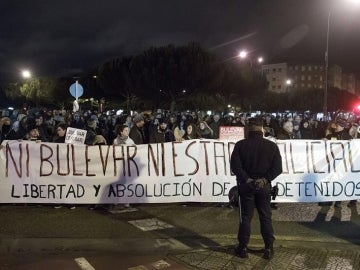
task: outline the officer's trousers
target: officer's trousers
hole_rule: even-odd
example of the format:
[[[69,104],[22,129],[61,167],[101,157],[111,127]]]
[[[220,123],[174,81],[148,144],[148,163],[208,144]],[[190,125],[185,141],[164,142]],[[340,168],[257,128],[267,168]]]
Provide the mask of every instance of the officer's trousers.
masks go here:
[[[272,216],[270,205],[271,199],[271,183],[267,184],[264,188],[259,190],[255,190],[253,186],[245,183],[241,183],[239,189],[240,189],[240,193],[242,216],[242,221],[239,226],[238,235],[239,247],[246,247],[249,243],[251,231],[251,221],[253,217],[255,207],[257,209],[259,216],[261,232],[265,244],[265,248],[271,248],[275,239],[274,234],[271,215]]]

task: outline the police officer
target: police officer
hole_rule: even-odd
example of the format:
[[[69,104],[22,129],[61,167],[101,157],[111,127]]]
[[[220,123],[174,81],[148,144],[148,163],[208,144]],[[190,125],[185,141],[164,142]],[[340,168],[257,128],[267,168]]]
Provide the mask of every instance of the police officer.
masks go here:
[[[240,196],[241,208],[241,221],[238,232],[238,240],[239,244],[236,250],[236,254],[242,258],[248,258],[247,245],[249,243],[251,220],[253,216],[255,207],[257,209],[259,216],[261,228],[261,233],[265,244],[265,248],[263,256],[264,259],[271,259],[274,253],[273,249],[274,235],[272,224],[270,204],[271,198],[271,181],[282,173],[282,164],[280,152],[276,144],[269,140],[263,138],[263,123],[261,119],[255,118],[249,118],[248,137],[236,143],[231,156],[231,169],[236,176],[237,183]]]

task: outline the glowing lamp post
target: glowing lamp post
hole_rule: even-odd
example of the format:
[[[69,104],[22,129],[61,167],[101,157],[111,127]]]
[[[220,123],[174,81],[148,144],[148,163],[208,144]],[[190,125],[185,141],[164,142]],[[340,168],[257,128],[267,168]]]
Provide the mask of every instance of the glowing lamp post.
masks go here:
[[[26,79],[31,78],[31,76],[32,76],[30,71],[28,70],[23,70],[21,73],[22,77]]]

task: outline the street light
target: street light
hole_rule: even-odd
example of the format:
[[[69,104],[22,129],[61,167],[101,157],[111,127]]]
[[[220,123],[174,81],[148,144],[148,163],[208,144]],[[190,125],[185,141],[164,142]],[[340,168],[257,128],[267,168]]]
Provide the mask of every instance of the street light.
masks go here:
[[[290,79],[288,79],[285,81],[286,85],[286,91],[289,92],[289,87],[291,86],[292,82],[292,80]]]
[[[330,21],[331,15],[331,7],[329,10],[327,24],[327,31],[326,42],[325,61],[325,80],[324,95],[323,106],[323,110],[325,121],[327,118],[327,107],[328,89],[328,58],[329,40]]]
[[[27,79],[30,78],[32,77],[30,76],[32,76],[30,71],[28,70],[23,70],[21,74],[22,74],[22,77]]]
[[[328,92],[328,84],[329,84],[328,80],[328,76],[329,70],[328,71],[329,61],[329,44],[330,24],[331,14],[332,8],[331,10],[331,5],[330,3],[327,20],[327,29],[326,42],[325,61],[325,84],[324,91],[323,110],[325,121],[327,118],[328,110],[327,106]],[[360,0],[349,0],[354,4],[359,4],[360,2]]]
[[[242,59],[244,59],[248,58],[248,54],[249,54],[247,51],[243,50],[239,52],[238,57]],[[259,56],[257,59],[257,63],[259,64],[263,63],[264,59],[262,56]],[[253,65],[253,59],[250,58],[249,60],[251,68]]]

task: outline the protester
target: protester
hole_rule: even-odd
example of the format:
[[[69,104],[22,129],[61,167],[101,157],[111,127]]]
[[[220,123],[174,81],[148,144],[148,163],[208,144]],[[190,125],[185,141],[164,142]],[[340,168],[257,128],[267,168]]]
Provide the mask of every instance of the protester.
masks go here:
[[[335,121],[333,126],[335,126],[333,130],[327,134],[326,139],[333,140],[348,140],[352,139],[347,128],[348,125],[347,120],[341,117],[338,117]],[[332,205],[332,204],[331,200],[330,202],[319,202],[320,207],[321,206],[327,206]],[[335,207],[340,207],[341,205],[341,201],[336,201],[334,204]]]
[[[213,137],[213,131],[208,125],[205,121],[200,121],[197,130],[197,134],[199,138],[204,139],[212,139]]]
[[[159,122],[159,125],[157,130],[154,130],[152,134],[150,134],[150,143],[159,143],[170,142],[175,141],[175,137],[173,132],[168,127],[168,120],[165,118],[161,118]]]
[[[212,119],[212,122],[210,122],[209,126],[213,131],[213,136],[211,136],[215,139],[219,139],[219,133],[220,127],[222,123],[221,124],[220,116],[219,114],[215,114]]]
[[[11,130],[11,121],[9,117],[2,117],[0,121],[0,145],[2,141],[6,139],[8,134]]]
[[[129,137],[133,140],[135,144],[144,144],[148,143],[147,139],[145,135],[144,128],[145,120],[144,122],[144,117],[140,114],[133,116],[133,121],[134,125],[133,126],[130,130]]]
[[[249,127],[248,138],[238,141],[235,146],[231,156],[231,169],[236,176],[238,191],[240,195],[241,209],[241,221],[238,232],[238,240],[239,244],[236,250],[236,254],[243,259],[248,257],[247,245],[250,239],[251,222],[255,208],[257,209],[259,216],[261,228],[261,232],[265,245],[265,250],[263,256],[266,259],[271,259],[274,254],[273,243],[275,239],[272,225],[270,204],[271,198],[271,181],[282,173],[282,161],[278,146],[273,142],[263,138],[263,120],[255,118],[249,120]]]
[[[186,122],[185,129],[185,133],[183,137],[184,140],[188,140],[197,139],[198,137],[196,132],[196,128],[194,124],[190,122],[188,122],[187,124]]]
[[[66,134],[67,128],[67,124],[63,122],[60,122],[60,123],[56,125],[56,133],[53,139],[53,142],[56,143],[65,143]],[[77,209],[76,208],[76,206],[72,204],[56,204],[54,207],[54,209],[59,209],[63,207],[67,207],[71,210]]]
[[[123,144],[130,145],[134,145],[134,141],[129,137],[130,130],[128,126],[126,125],[119,124],[115,126],[115,134],[117,135],[113,142],[113,145],[125,145]],[[122,205],[126,208],[130,207],[130,203],[126,203]],[[112,209],[117,206],[115,205],[113,205],[115,206],[110,209]]]

